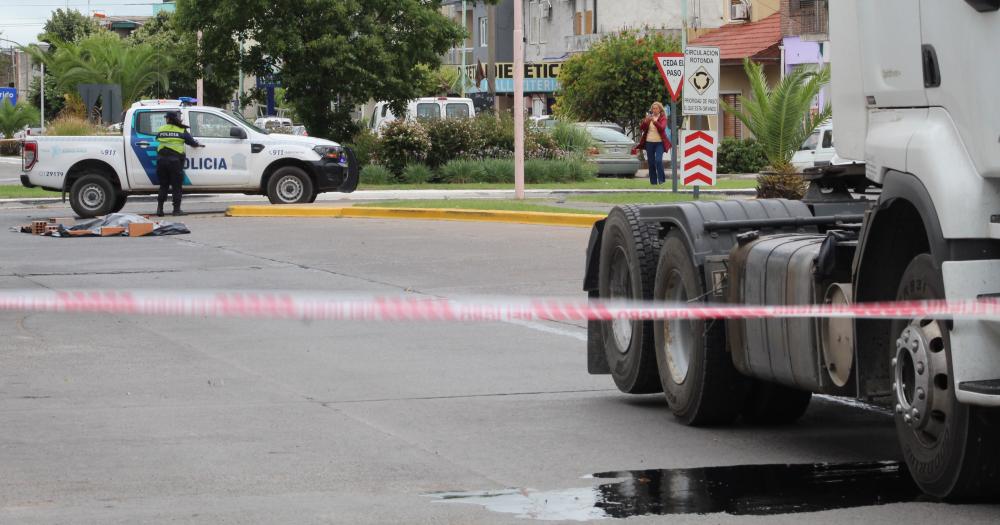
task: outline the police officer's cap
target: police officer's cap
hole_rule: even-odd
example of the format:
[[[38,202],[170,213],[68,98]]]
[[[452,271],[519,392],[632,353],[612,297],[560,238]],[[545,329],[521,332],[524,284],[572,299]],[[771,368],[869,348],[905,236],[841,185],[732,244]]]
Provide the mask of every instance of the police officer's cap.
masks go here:
[[[166,120],[171,123],[179,125],[183,125],[182,119],[182,115],[180,111],[171,111],[166,113]]]

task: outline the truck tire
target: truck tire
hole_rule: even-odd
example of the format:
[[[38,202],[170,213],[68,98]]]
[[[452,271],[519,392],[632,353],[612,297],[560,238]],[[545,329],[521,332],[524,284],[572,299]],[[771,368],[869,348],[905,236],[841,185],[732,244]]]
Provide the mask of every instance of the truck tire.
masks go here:
[[[693,426],[721,425],[731,423],[741,414],[750,380],[739,373],[734,366],[726,345],[724,321],[718,320],[658,320],[653,322],[656,359],[663,390],[671,410],[682,423]],[[703,303],[706,291],[683,233],[675,228],[667,234],[662,243],[655,281],[654,300],[658,302],[685,303]]]
[[[636,205],[616,207],[610,212],[606,221],[600,251],[599,274],[599,295],[602,299],[648,301],[652,299],[659,244],[657,226],[639,221],[639,209]],[[600,322],[601,337],[608,366],[616,385],[621,392],[632,394],[654,393],[661,391],[653,347],[652,322],[620,319]]]
[[[892,321],[889,341],[894,341],[892,365],[894,413],[895,424],[903,455],[910,472],[918,486],[930,495],[956,500],[996,498],[1000,495],[1000,414],[997,409],[971,406],[959,403],[956,398],[951,355],[950,332],[946,321],[916,319]],[[914,258],[905,270],[897,292],[897,300],[931,300],[945,298],[941,271],[929,254],[921,254]]]
[[[312,196],[314,185],[306,172],[296,166],[286,166],[278,169],[269,177],[267,188],[267,195],[271,204],[290,204],[307,203]]]
[[[123,192],[119,192],[117,197],[109,213],[118,213],[123,209],[126,204],[127,200],[127,195]]]
[[[80,218],[90,218],[105,215],[111,211],[115,204],[118,197],[118,191],[107,177],[96,173],[86,173],[74,182],[70,190],[70,205]]]
[[[752,385],[746,403],[742,411],[742,417],[747,423],[762,424],[787,424],[797,421],[807,410],[811,400],[812,392],[795,389],[780,384],[759,380],[752,380]]]

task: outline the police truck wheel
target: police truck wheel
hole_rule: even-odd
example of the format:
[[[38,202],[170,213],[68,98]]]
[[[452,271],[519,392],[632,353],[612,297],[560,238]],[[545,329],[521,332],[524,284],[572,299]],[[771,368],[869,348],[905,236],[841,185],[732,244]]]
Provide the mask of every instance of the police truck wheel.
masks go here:
[[[912,476],[921,489],[934,496],[952,499],[996,499],[1000,494],[1000,413],[996,408],[973,407],[959,403],[956,398],[951,356],[950,331],[947,321],[924,319],[892,321],[890,330],[892,358],[892,386],[895,424],[903,455]],[[913,259],[904,272],[897,294],[897,300],[927,300],[945,298],[941,272],[929,254],[921,254]]]
[[[657,226],[639,221],[639,207],[630,205],[613,208],[605,223],[600,253],[599,296],[607,300],[626,300],[649,301],[652,297],[659,243]],[[600,322],[600,331],[607,362],[616,385],[622,392],[633,394],[653,393],[661,391],[653,348],[652,323],[648,321],[618,319]]]
[[[127,200],[127,194],[119,192],[117,197],[109,213],[117,213],[123,209],[126,204]]]
[[[694,426],[729,424],[738,417],[742,408],[749,381],[736,370],[726,346],[725,327],[723,320],[661,320],[653,322],[656,359],[663,390],[671,410],[682,423]],[[694,263],[684,235],[675,228],[663,239],[655,281],[654,301],[696,305],[705,304],[706,288]]]
[[[116,201],[117,191],[109,180],[101,175],[92,173],[84,175],[75,181],[70,190],[70,201],[72,209],[82,218],[90,218],[105,215],[111,211]]]
[[[313,184],[310,178],[302,169],[292,166],[280,168],[268,180],[267,196],[272,204],[288,204],[307,203],[313,194]]]

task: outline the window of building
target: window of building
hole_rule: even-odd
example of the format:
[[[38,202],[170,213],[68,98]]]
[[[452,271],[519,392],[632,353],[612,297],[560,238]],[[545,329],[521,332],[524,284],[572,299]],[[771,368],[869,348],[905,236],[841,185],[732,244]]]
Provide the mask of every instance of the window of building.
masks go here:
[[[488,17],[479,17],[479,23],[480,47],[488,47],[488,32],[489,30]]]
[[[742,123],[733,113],[726,112],[720,108],[722,115],[721,121],[722,137],[730,137],[740,139],[745,138]],[[720,99],[728,104],[738,111],[742,109],[738,94],[721,94]]]

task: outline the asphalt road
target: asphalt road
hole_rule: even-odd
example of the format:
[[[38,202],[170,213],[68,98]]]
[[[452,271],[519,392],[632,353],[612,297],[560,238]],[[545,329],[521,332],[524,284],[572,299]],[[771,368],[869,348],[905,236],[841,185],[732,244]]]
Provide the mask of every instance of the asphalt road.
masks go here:
[[[996,520],[1000,506],[938,504],[889,493],[883,501],[909,501],[877,506],[829,505],[863,484],[851,477],[801,493],[801,506],[757,505],[764,515],[747,516],[713,513],[719,487],[729,487],[733,514],[747,508],[747,490],[775,497],[803,486],[779,466],[750,471],[730,468],[734,465],[844,463],[899,460],[891,419],[878,411],[817,398],[802,421],[785,429],[738,425],[727,429],[693,429],[676,424],[659,395],[629,397],[615,391],[610,378],[585,373],[585,329],[579,324],[547,323],[328,323],[0,313],[0,523],[527,523],[517,515],[556,519],[627,515],[626,508],[679,514],[630,518],[637,523],[846,523],[975,523]],[[579,296],[587,230],[522,225],[339,219],[230,219],[208,214],[184,218],[194,233],[179,237],[55,239],[6,232],[9,227],[42,216],[67,216],[66,207],[0,210],[0,288],[180,288],[275,289],[452,296],[474,294]],[[713,493],[698,494],[698,476],[722,479]],[[491,497],[442,499],[440,492],[468,492]],[[631,482],[609,486],[608,471]],[[875,494],[896,482],[879,483],[863,490]],[[833,506],[849,507],[803,514],[787,510],[816,510]]]

